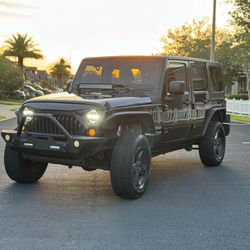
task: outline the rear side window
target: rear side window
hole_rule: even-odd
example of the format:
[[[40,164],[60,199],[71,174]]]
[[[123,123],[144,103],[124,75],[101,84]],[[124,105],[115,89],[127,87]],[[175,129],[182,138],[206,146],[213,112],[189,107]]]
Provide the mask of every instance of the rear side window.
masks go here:
[[[209,66],[209,72],[212,85],[212,90],[215,92],[220,92],[224,90],[222,75],[221,68],[213,66]]]
[[[206,91],[206,71],[205,66],[193,64],[191,66],[191,75],[193,87],[194,91]]]

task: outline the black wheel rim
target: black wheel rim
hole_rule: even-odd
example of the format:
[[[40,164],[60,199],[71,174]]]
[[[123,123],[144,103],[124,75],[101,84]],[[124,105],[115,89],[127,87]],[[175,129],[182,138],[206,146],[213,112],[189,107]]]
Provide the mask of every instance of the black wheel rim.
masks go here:
[[[134,187],[136,191],[136,192],[140,193],[144,191],[149,177],[150,171],[150,162],[148,149],[144,146],[146,145],[142,145],[138,146],[135,152],[132,165],[132,179]]]
[[[225,150],[225,137],[224,133],[222,129],[218,129],[215,134],[214,141],[214,149],[215,155],[217,160],[220,161],[223,159]]]

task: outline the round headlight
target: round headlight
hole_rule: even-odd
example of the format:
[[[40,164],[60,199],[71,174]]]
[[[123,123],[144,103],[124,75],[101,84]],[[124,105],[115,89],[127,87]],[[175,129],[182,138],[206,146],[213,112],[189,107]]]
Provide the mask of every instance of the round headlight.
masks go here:
[[[101,115],[95,110],[93,110],[89,111],[86,115],[86,117],[89,123],[94,124],[95,124],[101,119]]]
[[[33,116],[33,114],[34,112],[26,107],[25,108],[23,111],[23,116]]]

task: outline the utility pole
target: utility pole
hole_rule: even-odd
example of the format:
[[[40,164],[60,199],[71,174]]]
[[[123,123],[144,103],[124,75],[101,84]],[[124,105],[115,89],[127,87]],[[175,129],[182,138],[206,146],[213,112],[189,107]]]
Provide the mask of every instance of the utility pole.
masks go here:
[[[211,43],[210,54],[210,60],[215,60],[215,41],[216,25],[216,0],[213,0],[213,12],[212,27]]]

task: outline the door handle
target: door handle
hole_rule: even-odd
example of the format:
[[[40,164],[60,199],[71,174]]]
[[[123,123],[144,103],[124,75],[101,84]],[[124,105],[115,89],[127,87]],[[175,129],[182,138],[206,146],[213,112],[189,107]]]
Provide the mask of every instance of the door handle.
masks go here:
[[[191,105],[191,101],[185,100],[184,99],[183,104],[189,105],[190,103]]]

